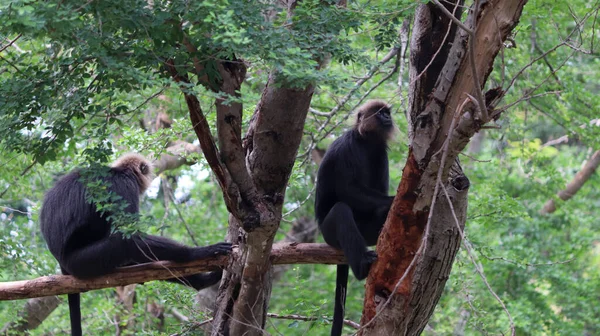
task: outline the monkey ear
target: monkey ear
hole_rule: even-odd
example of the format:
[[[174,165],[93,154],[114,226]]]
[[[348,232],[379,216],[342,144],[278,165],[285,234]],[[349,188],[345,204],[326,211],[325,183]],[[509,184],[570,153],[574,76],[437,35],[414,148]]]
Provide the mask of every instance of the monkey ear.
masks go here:
[[[360,122],[362,120],[363,114],[364,113],[360,112],[358,113],[357,114],[357,121]]]

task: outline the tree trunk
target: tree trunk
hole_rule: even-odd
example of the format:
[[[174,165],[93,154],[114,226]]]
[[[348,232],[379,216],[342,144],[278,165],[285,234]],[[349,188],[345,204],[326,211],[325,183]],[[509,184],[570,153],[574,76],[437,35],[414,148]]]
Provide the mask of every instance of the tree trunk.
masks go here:
[[[262,335],[266,319],[268,300],[270,296],[272,268],[269,260],[274,236],[279,226],[285,191],[302,135],[303,127],[313,93],[313,87],[309,86],[303,89],[292,89],[273,84],[278,80],[277,75],[272,73],[251,122],[245,142],[246,157],[239,161],[247,162],[253,186],[260,195],[260,201],[253,201],[260,218],[258,227],[252,227],[240,222],[238,218],[230,215],[228,240],[240,244],[241,256],[229,267],[224,275],[217,298],[217,309],[214,320],[213,335]]]
[[[499,112],[492,110],[504,93],[499,87],[483,94],[482,90],[492,68],[494,60],[504,41],[518,22],[525,0],[511,0],[477,1],[470,9],[465,25],[468,30],[458,27],[449,17],[461,18],[463,1],[441,2],[435,1],[419,6],[416,12],[411,45],[409,108],[410,149],[397,194],[377,244],[378,261],[374,264],[367,280],[361,331],[361,335],[418,335],[423,331],[441,295],[461,241],[461,231],[466,219],[468,181],[457,160],[458,153],[464,149],[470,138],[487,122],[499,117]]]
[[[25,334],[25,331],[35,329],[56,309],[61,301],[57,296],[46,296],[48,297],[33,298],[28,300],[23,309],[19,314],[20,319],[6,324],[0,332],[0,334]]]

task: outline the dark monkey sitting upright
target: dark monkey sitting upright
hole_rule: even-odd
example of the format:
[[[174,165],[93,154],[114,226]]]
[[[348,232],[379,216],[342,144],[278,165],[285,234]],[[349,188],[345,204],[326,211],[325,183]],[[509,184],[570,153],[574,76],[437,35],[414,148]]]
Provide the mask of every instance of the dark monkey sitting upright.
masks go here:
[[[220,243],[204,247],[189,247],[165,238],[137,233],[126,237],[117,232],[112,232],[111,224],[106,218],[112,214],[102,214],[97,211],[96,204],[89,202],[85,176],[89,175],[90,169],[77,169],[64,176],[46,194],[40,214],[41,229],[50,251],[58,261],[63,273],[82,279],[97,277],[110,273],[120,266],[162,260],[185,262],[210,256],[228,254],[232,248],[230,243]],[[145,158],[137,154],[125,154],[109,167],[104,167],[106,175],[93,178],[102,180],[108,191],[120,197],[120,202],[125,202],[124,213],[136,215],[139,211],[139,199],[152,182],[152,166]],[[215,271],[166,281],[180,282],[198,290],[212,285],[220,281],[222,271]],[[79,294],[68,294],[72,334],[76,336],[82,335],[81,323],[80,300]]]
[[[326,243],[343,251],[349,265],[337,265],[336,291],[334,315],[331,336],[341,336],[349,266],[357,279],[361,280],[367,277],[371,265],[376,259],[376,252],[368,250],[367,246],[375,245],[386,218],[394,197],[388,196],[389,172],[387,150],[387,143],[392,137],[396,129],[391,117],[391,106],[381,100],[372,100],[358,108],[356,122],[353,128],[334,141],[327,150],[318,171],[316,192],[315,211],[319,226]]]

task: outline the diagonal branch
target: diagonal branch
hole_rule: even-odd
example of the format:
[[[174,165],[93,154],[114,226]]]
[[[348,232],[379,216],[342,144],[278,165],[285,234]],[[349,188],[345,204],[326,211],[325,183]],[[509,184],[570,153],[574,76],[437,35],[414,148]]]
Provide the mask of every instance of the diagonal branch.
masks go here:
[[[565,189],[558,192],[557,197],[563,201],[566,201],[573,197],[589,179],[591,176],[597,169],[600,165],[600,151],[595,151],[590,158],[583,167],[575,176]],[[545,204],[543,208],[540,212],[542,214],[548,214],[553,213],[556,209],[556,203],[554,199],[549,199]]]
[[[244,211],[244,218],[240,218],[243,222],[258,221],[258,215],[254,213],[257,205],[260,201],[258,192],[249,173],[246,163],[246,154],[242,144],[242,137],[241,133],[242,125],[243,108],[240,91],[242,83],[245,77],[246,68],[243,62],[235,60],[218,63],[218,69],[222,80],[219,86],[219,95],[216,100],[217,120],[217,133],[221,150],[221,159],[229,171],[234,182],[239,189],[242,202],[241,206]],[[258,222],[254,223],[246,223],[245,227],[253,227],[258,226]]]
[[[237,196],[230,186],[232,185],[229,173],[223,164],[220,159],[218,150],[213,140],[209,125],[202,111],[199,100],[194,94],[189,92],[189,87],[191,84],[187,76],[178,72],[173,60],[166,60],[165,65],[167,70],[173,79],[178,83],[180,83],[180,87],[184,95],[186,103],[188,107],[193,128],[199,140],[201,148],[208,163],[215,175],[223,193],[226,206],[231,213],[237,214]]]
[[[234,216],[244,223],[244,228],[258,227],[260,220],[256,210],[259,199],[258,192],[247,169],[241,134],[243,109],[240,91],[247,70],[245,64],[234,56],[232,60],[219,60],[216,65],[220,78],[216,80],[209,78],[205,71],[206,67],[196,56],[192,56],[194,69],[200,83],[208,89],[218,94],[216,99],[217,119],[217,134],[221,151],[219,158],[226,168],[233,183],[227,186],[232,189],[222,191],[235,195],[238,200],[233,212]],[[183,31],[183,43],[190,55],[198,55],[198,50],[189,40]]]

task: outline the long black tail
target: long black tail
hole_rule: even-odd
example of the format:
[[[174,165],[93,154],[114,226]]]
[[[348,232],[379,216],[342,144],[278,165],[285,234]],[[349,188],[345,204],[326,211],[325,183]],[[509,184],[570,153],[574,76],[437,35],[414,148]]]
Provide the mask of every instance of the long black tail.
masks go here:
[[[74,294],[68,294],[68,301],[70,314],[71,332],[71,336],[82,336],[81,318],[80,301],[80,293]]]
[[[331,336],[341,336],[342,332],[344,317],[346,297],[347,286],[349,270],[349,265],[338,265],[337,267],[335,300],[334,313],[332,327],[331,332]]]

